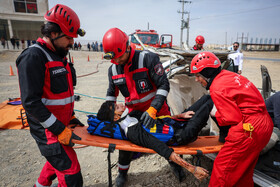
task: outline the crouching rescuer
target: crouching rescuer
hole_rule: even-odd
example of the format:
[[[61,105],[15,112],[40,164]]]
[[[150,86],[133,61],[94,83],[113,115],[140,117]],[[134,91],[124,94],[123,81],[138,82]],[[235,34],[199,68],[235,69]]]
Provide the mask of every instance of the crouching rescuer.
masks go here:
[[[64,5],[57,4],[45,14],[45,18],[48,22],[42,26],[41,31],[44,38],[39,38],[35,44],[22,52],[16,61],[18,72],[22,104],[26,112],[31,135],[35,140],[41,153],[47,160],[35,185],[37,187],[50,186],[53,179],[58,178],[59,186],[64,186],[83,187],[83,182],[80,167],[76,154],[72,147],[73,146],[72,139],[81,139],[71,131],[67,126],[73,117],[74,99],[74,94],[73,87],[76,81],[75,71],[72,64],[68,63],[66,57],[70,47],[73,45],[73,39],[85,34],[84,30],[80,29],[80,22],[78,17],[72,9]]]
[[[225,70],[221,70],[221,65],[220,61],[216,55],[210,52],[205,51],[198,54],[192,59],[191,66],[191,73],[195,74],[195,80],[208,90],[217,110],[210,115],[214,115],[219,125],[224,127],[228,126],[230,127],[224,145],[219,152],[214,162],[213,168],[209,185],[210,187],[231,186],[236,186],[241,187],[248,186],[254,186],[253,177],[254,169],[261,151],[268,142],[272,134],[273,124],[271,119],[268,113],[262,96],[257,88],[246,78],[241,75]]]

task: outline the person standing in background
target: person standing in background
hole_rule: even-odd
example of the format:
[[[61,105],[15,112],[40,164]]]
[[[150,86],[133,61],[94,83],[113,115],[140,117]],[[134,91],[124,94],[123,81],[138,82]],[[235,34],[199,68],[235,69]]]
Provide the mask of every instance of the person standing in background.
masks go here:
[[[88,42],[87,47],[90,52],[90,47],[91,49],[90,44],[90,42],[89,44]]]
[[[93,51],[95,51],[95,43],[93,41],[91,45]]]
[[[100,51],[103,52],[103,45],[101,41],[100,44]]]
[[[243,54],[244,53],[240,52],[239,48],[239,44],[238,42],[234,42],[233,45],[233,49],[235,53],[230,54],[228,55],[228,59],[231,59],[234,63],[233,71],[236,73],[240,74],[242,73],[243,61]]]
[[[14,50],[15,48],[16,41],[14,37],[14,35],[10,40],[13,47]]]
[[[98,42],[96,40],[95,44],[95,48],[98,53]]]
[[[27,42],[27,47],[30,47],[31,45],[31,40],[28,39]]]
[[[16,42],[17,49],[19,49],[19,40],[16,36],[15,38],[15,42]]]
[[[205,42],[205,40],[203,36],[199,35],[198,35],[195,40],[196,44],[193,46],[192,50],[203,50],[203,45]]]
[[[23,38],[21,41],[22,45],[22,49],[25,49],[25,40]]]
[[[1,44],[3,47],[4,50],[5,48],[6,41],[4,37],[2,37],[1,40]]]

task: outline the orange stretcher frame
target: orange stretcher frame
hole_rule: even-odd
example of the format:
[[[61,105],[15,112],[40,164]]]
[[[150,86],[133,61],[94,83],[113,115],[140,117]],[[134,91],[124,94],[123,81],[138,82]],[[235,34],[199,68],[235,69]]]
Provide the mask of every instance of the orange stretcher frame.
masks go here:
[[[76,126],[78,127],[73,128],[73,132],[77,135],[83,139],[81,140],[73,140],[72,139],[73,143],[84,145],[94,146],[98,147],[109,148],[109,144],[114,144],[116,149],[128,151],[139,152],[150,153],[154,153],[156,152],[151,149],[139,146],[134,144],[129,141],[109,138],[89,134],[87,131],[87,126],[82,127]],[[174,149],[175,153],[180,154],[188,154],[195,155],[200,151],[204,154],[215,153],[219,152],[223,145],[224,144],[218,141],[219,136],[199,136],[197,140],[194,142],[186,145],[176,146],[169,146]]]

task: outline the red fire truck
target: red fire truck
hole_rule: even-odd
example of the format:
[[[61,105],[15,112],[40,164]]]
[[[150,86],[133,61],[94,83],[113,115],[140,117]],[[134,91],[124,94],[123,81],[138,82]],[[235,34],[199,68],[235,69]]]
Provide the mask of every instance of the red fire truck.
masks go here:
[[[151,46],[157,48],[172,48],[172,44],[173,36],[170,34],[162,34],[159,39],[159,34],[154,30],[136,30],[135,32],[130,35],[130,42],[132,47],[136,50],[143,50],[143,48],[139,43],[135,37],[134,38],[133,34],[137,34],[142,43],[147,46]]]

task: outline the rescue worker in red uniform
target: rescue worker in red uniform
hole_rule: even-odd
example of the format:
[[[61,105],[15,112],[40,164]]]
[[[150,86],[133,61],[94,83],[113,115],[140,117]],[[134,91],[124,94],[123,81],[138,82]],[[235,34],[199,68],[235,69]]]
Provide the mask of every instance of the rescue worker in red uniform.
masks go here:
[[[238,74],[225,70],[221,70],[221,64],[219,59],[211,52],[201,52],[194,57],[191,63],[191,73],[194,73],[198,82],[208,90],[209,88],[211,97],[217,110],[212,113],[216,118],[220,126],[231,126],[225,141],[225,143],[215,159],[209,186],[214,187],[225,186],[229,187],[233,186],[244,187],[254,186],[253,179],[253,172],[260,152],[268,142],[271,136],[273,127],[273,123],[268,113],[263,99],[258,89],[246,78]]]
[[[196,44],[193,46],[192,50],[203,50],[203,45],[205,42],[205,40],[203,36],[199,35],[198,35],[195,40]]]
[[[170,89],[168,80],[162,65],[157,54],[146,51],[135,51],[129,44],[129,38],[124,32],[117,28],[110,28],[105,34],[103,38],[103,45],[105,54],[104,59],[110,59],[113,64],[108,70],[109,86],[106,99],[108,101],[116,102],[116,99],[120,91],[125,98],[125,103],[130,112],[136,110],[143,112],[141,119],[148,129],[154,126],[156,116],[170,115],[169,107],[166,103],[166,98]],[[127,177],[127,173],[133,155],[132,152],[124,151],[119,151],[119,174],[116,180],[116,186],[123,186]],[[181,167],[175,170],[179,173],[179,177],[185,177]]]
[[[86,33],[80,27],[80,22],[78,17],[74,11],[68,7],[64,5],[57,4],[45,14],[45,18],[48,22],[42,26],[41,31],[44,38],[39,38],[35,44],[22,52],[16,61],[18,72],[22,104],[27,114],[27,120],[30,127],[30,131],[38,146],[41,153],[47,160],[35,185],[37,187],[50,186],[53,179],[58,178],[58,186],[83,187],[83,182],[80,167],[76,154],[72,147],[73,146],[72,139],[81,139],[66,127],[70,122],[73,116],[74,100],[74,93],[73,88],[75,81],[75,71],[72,64],[68,63],[65,57],[73,43],[73,38],[77,38],[79,34],[82,36]]]

